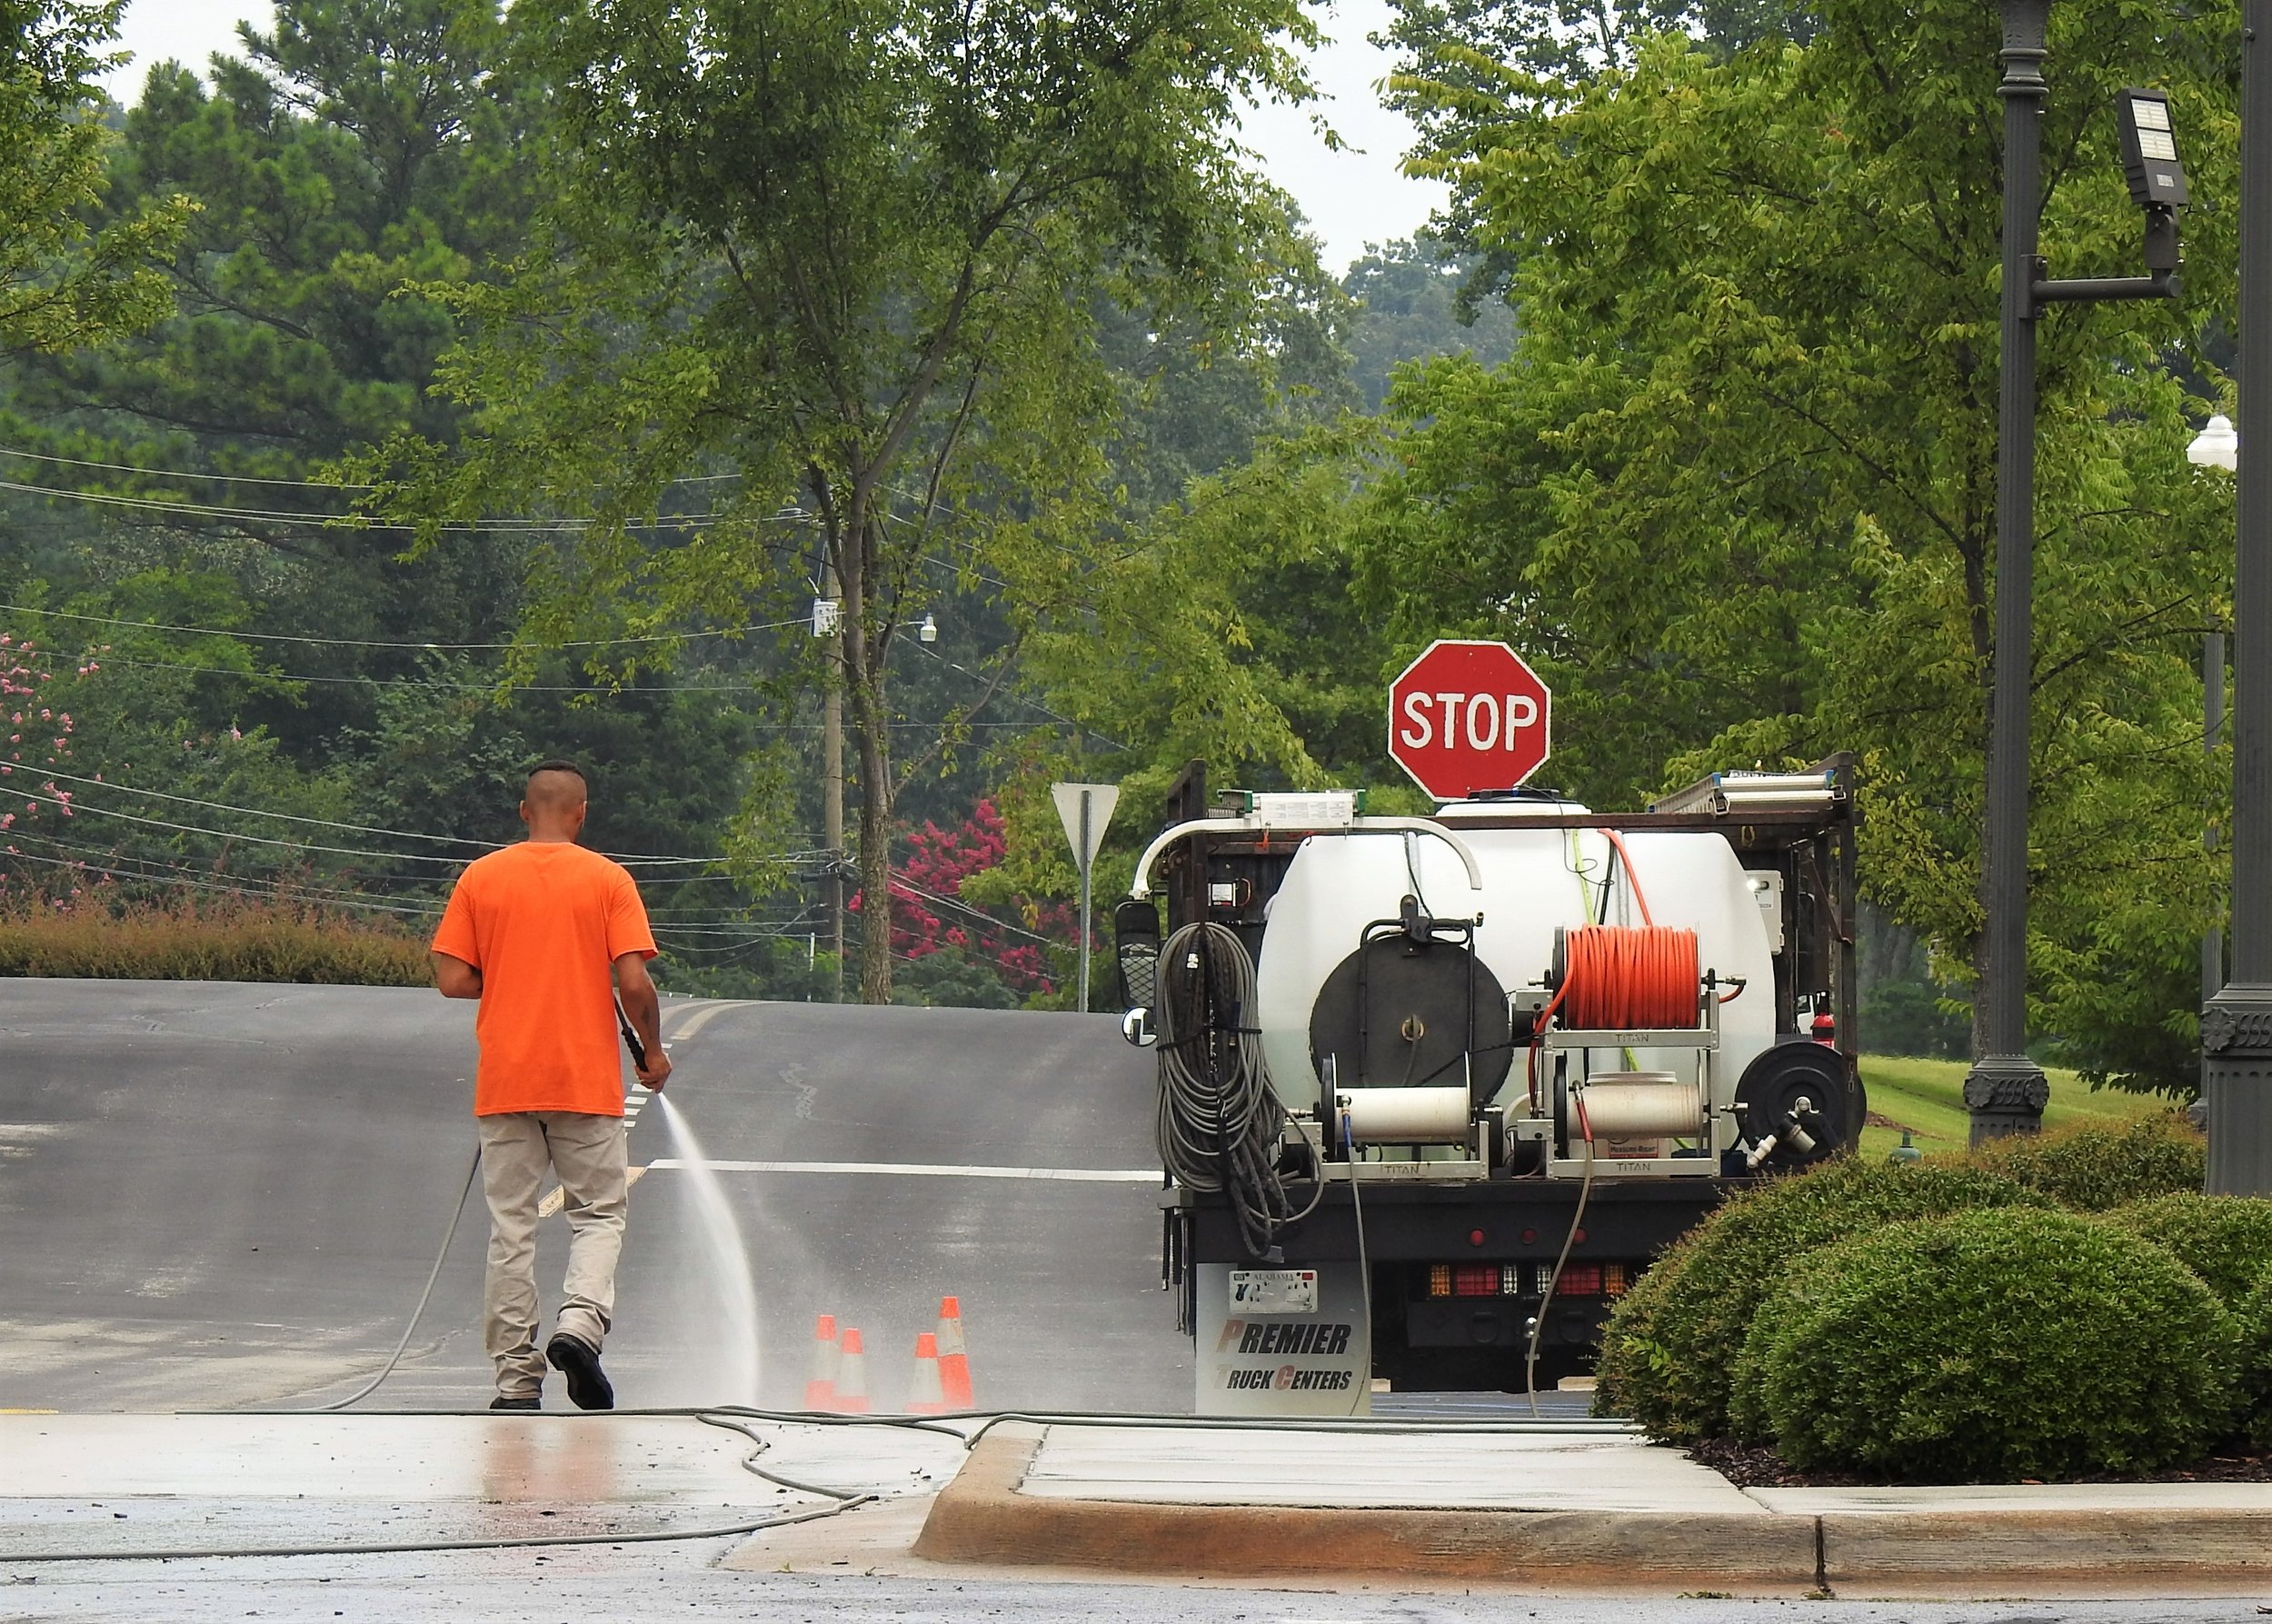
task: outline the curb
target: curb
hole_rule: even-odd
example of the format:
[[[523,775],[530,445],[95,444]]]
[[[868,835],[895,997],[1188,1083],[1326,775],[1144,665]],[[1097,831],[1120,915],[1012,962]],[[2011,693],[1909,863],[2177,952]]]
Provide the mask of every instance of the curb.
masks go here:
[[[1878,1584],[2001,1593],[2014,1581],[2058,1585],[2260,1579],[2272,1576],[2272,1511],[2207,1509],[1701,1514],[1180,1505],[1026,1496],[1019,1491],[1042,1440],[994,1433],[984,1437],[933,1504],[912,1554],[938,1562],[1049,1567],[1173,1577],[1382,1575],[1598,1586],[1729,1587],[1799,1591]]]
[[[2262,1579],[2272,1573],[2272,1512],[2228,1509],[2078,1509],[2054,1511],[2017,1510],[1825,1514],[1805,1519],[1820,1525],[1826,1585],[1884,1582],[1948,1586],[1971,1581],[2098,1582]]]
[[[1662,1513],[1600,1513],[1163,1504],[1031,1497],[1017,1492],[1041,1440],[992,1434],[982,1440],[932,1507],[912,1554],[937,1561],[1049,1566],[1175,1576],[1424,1573],[1432,1578],[1518,1581],[1546,1577],[1607,1586],[1715,1581],[1785,1589],[1814,1587],[1819,1568],[1814,1518]]]

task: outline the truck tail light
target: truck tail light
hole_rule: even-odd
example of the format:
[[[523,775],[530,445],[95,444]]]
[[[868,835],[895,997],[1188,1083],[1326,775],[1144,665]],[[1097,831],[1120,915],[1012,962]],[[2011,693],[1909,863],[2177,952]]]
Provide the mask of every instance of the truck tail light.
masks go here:
[[[1602,1266],[1598,1263],[1573,1263],[1566,1265],[1557,1289],[1560,1293],[1573,1297],[1601,1295],[1602,1289]]]
[[[1451,1277],[1451,1266],[1447,1263],[1440,1263],[1430,1266],[1429,1295],[1432,1298],[1449,1297],[1452,1294]]]

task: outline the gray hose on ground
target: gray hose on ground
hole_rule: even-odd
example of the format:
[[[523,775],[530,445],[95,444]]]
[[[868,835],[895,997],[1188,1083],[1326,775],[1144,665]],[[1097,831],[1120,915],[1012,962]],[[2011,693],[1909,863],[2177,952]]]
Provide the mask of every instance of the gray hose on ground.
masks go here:
[[[324,1413],[342,1410],[373,1393],[396,1368],[427,1306],[458,1228],[468,1199],[480,1172],[481,1152],[477,1145],[463,1186],[426,1281],[396,1347],[384,1366],[369,1382],[346,1398],[314,1408],[304,1413]]]
[[[262,1547],[209,1548],[123,1551],[54,1551],[0,1554],[0,1566],[102,1561],[157,1561],[426,1553],[448,1551],[691,1541],[739,1536],[834,1516],[882,1499],[874,1492],[843,1489],[800,1481],[757,1466],[757,1460],[772,1446],[737,1419],[707,1411],[669,1411],[742,1434],[758,1447],[740,1462],[743,1469],[776,1486],[834,1500],[833,1504],[800,1512],[778,1514],[738,1523],[693,1529],[580,1535],[569,1534],[463,1539]]]

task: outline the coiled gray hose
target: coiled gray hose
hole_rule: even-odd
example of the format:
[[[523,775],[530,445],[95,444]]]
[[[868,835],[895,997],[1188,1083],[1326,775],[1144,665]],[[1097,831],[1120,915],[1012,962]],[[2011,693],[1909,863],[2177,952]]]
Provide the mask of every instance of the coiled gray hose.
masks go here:
[[[1157,997],[1160,1069],[1156,1139],[1163,1167],[1181,1184],[1197,1191],[1228,1193],[1250,1255],[1260,1258],[1271,1247],[1276,1230],[1295,1215],[1275,1164],[1285,1118],[1264,1069],[1259,1030],[1254,1026],[1255,971],[1251,958],[1233,931],[1219,923],[1204,922],[1183,926],[1168,938],[1159,957]]]

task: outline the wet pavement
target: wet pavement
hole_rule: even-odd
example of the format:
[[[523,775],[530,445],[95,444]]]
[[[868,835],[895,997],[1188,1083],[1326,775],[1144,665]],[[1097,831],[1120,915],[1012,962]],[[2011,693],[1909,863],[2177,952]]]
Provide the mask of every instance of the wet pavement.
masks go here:
[[[9,980],[0,990],[0,1409],[148,1410],[324,1403],[350,1394],[394,1348],[441,1240],[471,1158],[472,1011],[420,990]],[[874,1403],[890,1408],[906,1393],[915,1333],[932,1329],[941,1295],[959,1296],[982,1403],[1150,1410],[1189,1407],[1191,1359],[1158,1278],[1159,1219],[1149,1183],[1151,1056],[1122,1044],[1111,1017],[670,1000],[664,1024],[678,1066],[670,1094],[719,1162],[752,1164],[720,1174],[749,1243],[759,1303],[762,1401],[800,1403],[816,1313],[864,1330]],[[626,1406],[718,1402],[725,1320],[703,1258],[688,1181],[661,1111],[644,1110],[630,1131],[632,1163],[654,1168],[635,1185],[608,1365]],[[485,1224],[475,1196],[404,1364],[371,1408],[463,1408],[486,1401],[490,1385],[475,1328]],[[556,1290],[566,1226],[545,1224],[539,1283]]]

